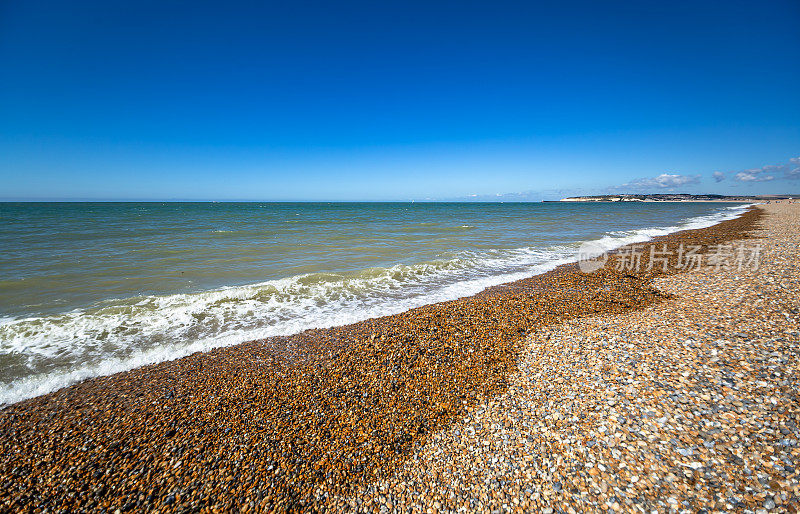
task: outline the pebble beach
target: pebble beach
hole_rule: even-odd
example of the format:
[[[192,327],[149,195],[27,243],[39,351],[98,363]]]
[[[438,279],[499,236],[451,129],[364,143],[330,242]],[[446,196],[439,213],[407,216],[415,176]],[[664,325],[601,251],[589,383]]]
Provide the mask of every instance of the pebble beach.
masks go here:
[[[759,270],[746,272],[707,266],[692,272],[653,279],[654,286],[671,298],[634,312],[570,320],[533,333],[507,392],[483,404],[421,449],[396,477],[367,489],[373,503],[417,511],[648,512],[796,512],[800,509],[799,450],[798,353],[800,346],[800,204],[759,205],[766,212],[749,242],[762,248]]]
[[[797,359],[800,342],[800,265],[796,253],[800,240],[800,204],[771,203],[709,228],[675,233],[641,246],[644,254],[654,248],[671,250],[663,267],[629,269],[619,264],[625,253],[616,252],[601,270],[585,274],[574,264],[469,297],[341,327],[249,342],[92,380],[5,407],[0,413],[0,509],[9,511],[196,512],[252,511],[489,512],[522,511],[545,512],[629,511],[638,512],[782,512],[800,509],[797,462],[800,458]],[[715,265],[707,258],[693,271],[678,270],[675,254],[679,245],[713,246],[744,244],[761,249],[757,268]]]

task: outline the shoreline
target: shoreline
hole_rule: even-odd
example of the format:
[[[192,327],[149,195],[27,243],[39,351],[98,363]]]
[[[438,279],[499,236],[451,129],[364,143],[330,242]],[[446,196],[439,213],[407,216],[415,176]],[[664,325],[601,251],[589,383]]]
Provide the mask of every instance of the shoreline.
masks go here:
[[[658,273],[636,275],[604,269],[591,275],[578,274],[573,263],[540,275],[487,290],[475,296],[417,308],[404,313],[345,326],[250,342],[87,381],[6,407],[0,414],[0,442],[4,450],[2,476],[20,486],[3,494],[0,501],[11,507],[31,493],[44,505],[68,507],[99,505],[105,500],[112,506],[208,506],[244,497],[255,505],[277,508],[311,508],[332,495],[346,494],[398,468],[431,435],[459,420],[472,407],[504,392],[517,366],[528,335],[547,326],[582,317],[629,312],[662,302],[666,297],[649,284]],[[674,233],[643,245],[702,242],[708,245],[738,239],[756,223],[762,211],[752,209],[740,217],[707,228]],[[70,498],[67,491],[100,483],[103,489],[91,498]],[[200,485],[175,493],[169,484],[195,484],[189,477],[204,477]],[[222,455],[248,455],[248,466],[219,459]],[[101,472],[110,462],[140,473]],[[153,463],[158,472],[136,468],[141,460]],[[54,490],[43,485],[59,478],[61,485]],[[51,426],[44,438],[36,433],[39,426]]]
[[[518,370],[504,393],[481,404],[416,451],[405,466],[388,479],[374,483],[337,504],[369,511],[382,504],[419,513],[432,504],[444,511],[607,512],[800,512],[800,373],[800,263],[795,252],[800,244],[800,205],[760,206],[765,213],[749,245],[761,246],[761,262],[757,269],[718,268],[711,264],[695,271],[654,278],[653,285],[672,298],[640,310],[568,320],[531,333]],[[405,486],[423,481],[424,487]]]
[[[267,337],[292,336],[302,331],[298,326],[288,331],[281,331],[277,334],[263,335],[250,334],[246,337],[233,338],[229,335],[221,339],[209,336],[191,340],[188,345],[170,348],[170,352],[158,346],[152,347],[141,352],[136,352],[129,358],[113,355],[102,361],[87,362],[80,366],[55,373],[34,375],[19,379],[16,383],[4,384],[0,389],[2,396],[1,409],[11,404],[47,394],[83,381],[108,376],[142,367],[182,358],[198,352],[207,352],[215,349],[228,347]],[[571,253],[569,257],[555,256],[548,260],[531,266],[534,271],[502,273],[493,277],[481,278],[479,287],[453,294],[438,295],[434,290],[423,294],[418,301],[406,299],[402,309],[386,308],[376,310],[385,312],[371,312],[360,315],[354,311],[349,313],[348,319],[333,323],[325,319],[315,328],[326,329],[352,324],[372,318],[398,314],[406,310],[480,294],[484,288],[498,286],[545,273],[562,264],[575,262],[576,256]],[[706,228],[722,221],[728,216],[738,216],[741,210],[753,205],[745,203],[719,210],[711,215],[703,215],[687,218],[672,226],[643,227],[626,231],[630,236],[613,237],[606,235],[597,240],[584,241],[584,244],[597,244],[609,250],[634,243],[645,242],[661,235],[697,228]],[[260,284],[246,284],[239,287],[254,287]],[[208,294],[216,291],[199,291],[197,294]],[[710,221],[709,217],[724,217]],[[104,326],[107,331],[114,327]],[[295,280],[296,276],[286,278]],[[614,246],[607,246],[610,241]]]

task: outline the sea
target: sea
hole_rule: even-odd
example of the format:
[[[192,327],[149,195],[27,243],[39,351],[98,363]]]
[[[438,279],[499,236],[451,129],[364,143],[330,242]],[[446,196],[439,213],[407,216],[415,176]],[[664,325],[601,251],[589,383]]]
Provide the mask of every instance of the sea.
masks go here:
[[[495,285],[539,274],[574,260],[581,243],[592,242],[607,250],[685,229],[707,227],[740,214],[748,205],[719,203],[291,203],[0,203],[0,405],[44,394],[88,378],[110,374],[250,340],[346,324],[474,294]]]

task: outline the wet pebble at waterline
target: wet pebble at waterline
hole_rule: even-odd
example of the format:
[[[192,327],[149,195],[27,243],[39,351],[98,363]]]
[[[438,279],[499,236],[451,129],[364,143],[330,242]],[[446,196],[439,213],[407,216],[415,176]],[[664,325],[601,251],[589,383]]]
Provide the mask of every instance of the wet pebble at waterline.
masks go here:
[[[0,495],[0,504],[12,510],[198,510],[208,509],[309,510],[351,505],[336,502],[390,476],[433,436],[467,415],[475,407],[507,391],[510,376],[517,371],[529,334],[555,324],[586,315],[624,313],[652,305],[667,298],[651,282],[662,271],[615,271],[613,258],[604,269],[587,275],[568,264],[546,274],[488,290],[476,296],[415,309],[405,313],[327,330],[310,330],[294,336],[256,341],[89,381],[8,407],[0,413],[0,477],[5,485]],[[677,233],[657,241],[675,247],[680,243],[710,245],[745,237],[762,215],[757,208],[736,219],[705,229]]]

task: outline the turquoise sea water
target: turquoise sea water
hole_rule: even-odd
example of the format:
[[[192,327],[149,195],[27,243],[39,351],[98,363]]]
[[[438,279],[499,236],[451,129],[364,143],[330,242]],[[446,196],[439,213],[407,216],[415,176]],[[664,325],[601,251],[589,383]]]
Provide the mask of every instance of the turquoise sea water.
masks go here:
[[[48,392],[72,382],[256,338],[293,333],[309,328],[339,325],[479,292],[486,287],[540,273],[573,258],[581,241],[598,241],[608,249],[681,229],[710,225],[741,212],[735,205],[712,203],[239,203],[0,203],[0,404]]]

